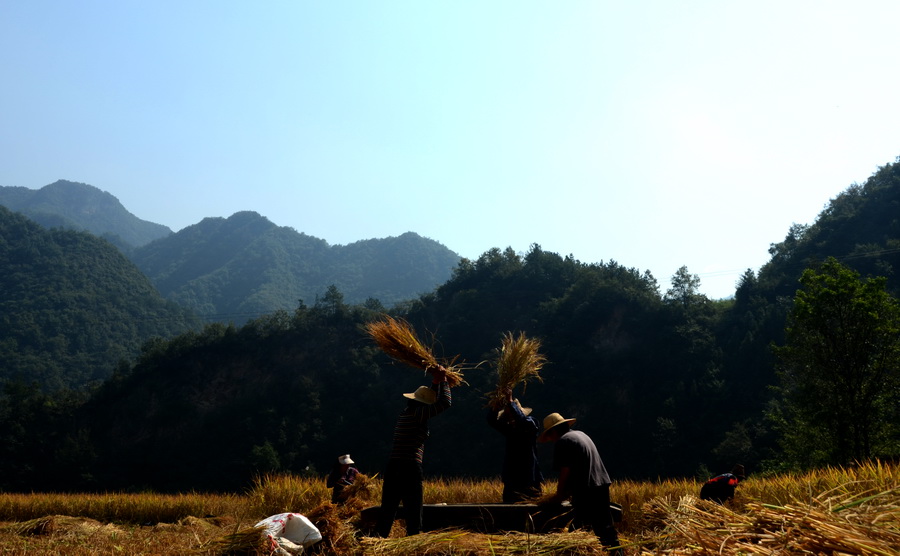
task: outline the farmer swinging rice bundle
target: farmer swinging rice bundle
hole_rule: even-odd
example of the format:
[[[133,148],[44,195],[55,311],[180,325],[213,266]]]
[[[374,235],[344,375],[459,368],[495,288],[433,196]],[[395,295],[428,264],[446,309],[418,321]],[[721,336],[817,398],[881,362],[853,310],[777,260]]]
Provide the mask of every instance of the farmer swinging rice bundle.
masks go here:
[[[539,353],[540,340],[528,338],[523,332],[516,337],[510,332],[506,332],[503,337],[500,348],[496,350],[497,354],[496,368],[498,375],[498,380],[496,388],[490,395],[488,405],[495,411],[502,409],[506,403],[506,393],[521,383],[525,388],[529,380],[543,381],[539,373],[540,370],[546,362],[546,358]]]
[[[463,376],[459,368],[454,366],[452,361],[439,360],[435,357],[430,349],[423,345],[408,322],[385,315],[382,320],[370,322],[366,326],[366,330],[384,352],[394,359],[409,366],[433,373],[440,371],[444,371],[450,387],[454,387],[464,383]]]

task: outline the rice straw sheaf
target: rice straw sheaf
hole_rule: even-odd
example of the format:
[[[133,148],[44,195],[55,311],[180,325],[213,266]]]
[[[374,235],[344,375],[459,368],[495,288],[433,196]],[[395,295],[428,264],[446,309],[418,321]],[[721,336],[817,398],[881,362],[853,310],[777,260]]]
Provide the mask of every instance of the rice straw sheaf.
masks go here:
[[[861,500],[836,502],[833,498],[818,497],[807,503],[776,505],[753,502],[736,511],[724,506],[686,496],[677,501],[659,499],[646,503],[644,510],[645,516],[655,516],[664,527],[661,536],[646,544],[654,545],[643,549],[642,554],[668,554],[672,555],[707,554],[849,554],[894,555],[900,553],[900,492],[894,489]]]
[[[309,511],[307,516],[320,532],[323,539],[310,547],[309,552],[316,554],[356,554],[358,545],[355,534],[355,530],[342,510],[341,506],[328,502],[326,502]]]
[[[344,512],[350,515],[369,505],[375,495],[375,481],[367,475],[360,473],[356,477],[351,485],[345,487],[341,495],[343,501],[342,506]]]
[[[224,556],[270,554],[272,550],[263,525],[257,527],[248,527],[240,529],[209,542],[198,549],[195,553],[210,556]]]
[[[25,536],[56,535],[89,535],[105,529],[112,534],[121,533],[121,529],[111,524],[104,524],[90,518],[61,515],[50,515],[20,523],[15,523],[4,529]]]
[[[495,350],[497,354],[496,367],[498,378],[496,389],[490,395],[488,405],[495,410],[501,410],[506,405],[506,393],[521,383],[525,388],[529,380],[544,381],[540,375],[540,370],[546,362],[546,358],[538,352],[541,346],[540,340],[529,338],[522,332],[516,337],[509,331],[503,336],[500,348]]]
[[[409,366],[433,373],[444,371],[450,387],[454,387],[464,383],[463,374],[451,361],[439,360],[433,355],[432,351],[422,343],[408,322],[385,315],[381,320],[373,321],[366,325],[366,330],[384,352],[394,359]]]
[[[364,554],[373,556],[465,555],[486,556],[541,555],[560,555],[583,556],[601,554],[597,538],[592,532],[584,531],[538,535],[523,533],[512,533],[489,535],[454,529],[450,529],[397,538],[389,538],[385,539],[368,537],[362,539]]]
[[[323,537],[321,541],[309,549],[310,553],[317,554],[358,554],[357,526],[361,510],[370,505],[374,494],[374,481],[365,474],[358,474],[353,483],[343,490],[341,504],[326,502],[309,511],[307,516],[319,530]]]

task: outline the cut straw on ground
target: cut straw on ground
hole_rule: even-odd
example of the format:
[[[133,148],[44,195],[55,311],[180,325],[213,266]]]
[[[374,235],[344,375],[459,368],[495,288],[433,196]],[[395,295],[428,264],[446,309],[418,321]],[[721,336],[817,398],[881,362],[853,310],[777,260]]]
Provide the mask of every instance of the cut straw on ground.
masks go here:
[[[900,491],[894,489],[859,500],[839,499],[826,493],[807,503],[776,505],[750,502],[738,511],[688,495],[676,500],[657,498],[644,506],[644,515],[647,525],[659,524],[659,536],[648,540],[641,554],[691,555],[698,554],[829,554],[900,555]]]
[[[363,538],[361,545],[366,555],[379,556],[411,556],[446,554],[486,556],[539,555],[568,555],[575,556],[599,554],[597,539],[594,534],[586,531],[540,535],[531,535],[524,533],[513,533],[490,535],[475,533],[463,530],[452,529],[421,534],[408,537],[384,539],[376,538]]]

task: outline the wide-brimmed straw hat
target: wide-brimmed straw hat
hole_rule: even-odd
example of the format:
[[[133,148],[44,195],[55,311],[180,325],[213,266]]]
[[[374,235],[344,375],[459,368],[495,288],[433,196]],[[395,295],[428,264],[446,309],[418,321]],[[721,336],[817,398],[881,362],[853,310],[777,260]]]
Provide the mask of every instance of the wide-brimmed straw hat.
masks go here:
[[[519,405],[521,410],[526,417],[532,413],[532,408],[526,407],[522,407],[518,399],[514,399],[514,402]],[[497,414],[498,419],[503,416],[505,412],[505,408],[500,410]]]
[[[566,423],[573,423],[577,420],[574,418],[565,419],[560,413],[552,413],[544,418],[543,423],[544,429],[538,439],[541,442],[547,442],[547,433],[556,426]]]
[[[431,388],[427,386],[419,386],[414,393],[404,393],[403,396],[409,399],[415,400],[430,405],[436,403],[436,392]]]
[[[351,459],[349,454],[344,454],[346,455],[343,455],[338,458],[338,462],[343,465],[348,465],[356,463]]]

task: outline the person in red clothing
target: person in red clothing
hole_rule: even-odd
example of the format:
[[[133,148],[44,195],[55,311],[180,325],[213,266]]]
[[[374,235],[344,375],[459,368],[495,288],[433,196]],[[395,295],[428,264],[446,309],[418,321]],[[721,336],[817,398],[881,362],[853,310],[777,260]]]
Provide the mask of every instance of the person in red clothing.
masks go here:
[[[734,497],[736,486],[745,479],[745,471],[743,465],[737,464],[730,473],[725,473],[709,479],[701,488],[700,495],[701,500],[708,500],[723,504]]]
[[[384,474],[380,512],[375,532],[382,537],[388,537],[401,501],[404,506],[407,536],[421,533],[423,501],[423,462],[424,444],[429,435],[428,420],[444,411],[451,406],[450,388],[443,368],[433,373],[432,387],[420,386],[415,392],[402,395],[408,400],[405,408],[401,411],[394,429],[393,443],[388,463]]]

